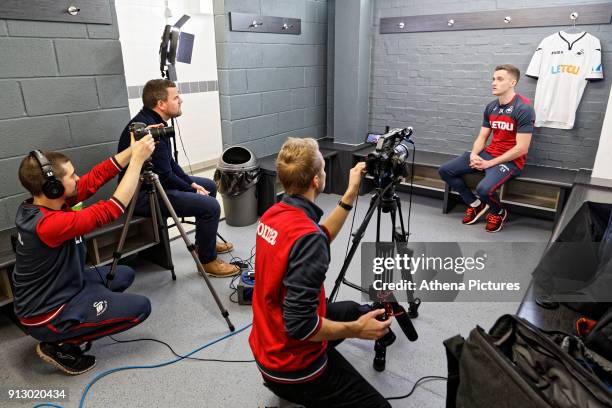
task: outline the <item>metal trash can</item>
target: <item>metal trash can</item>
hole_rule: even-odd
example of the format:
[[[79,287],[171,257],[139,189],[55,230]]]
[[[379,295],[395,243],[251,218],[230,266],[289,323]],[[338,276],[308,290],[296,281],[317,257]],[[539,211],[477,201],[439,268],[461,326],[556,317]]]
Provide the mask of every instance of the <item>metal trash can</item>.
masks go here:
[[[257,159],[253,153],[248,149],[240,146],[234,146],[224,150],[218,161],[214,177],[218,192],[222,195],[226,223],[231,226],[235,226],[240,227],[250,225],[257,221],[257,206],[256,187],[259,177],[260,171]]]

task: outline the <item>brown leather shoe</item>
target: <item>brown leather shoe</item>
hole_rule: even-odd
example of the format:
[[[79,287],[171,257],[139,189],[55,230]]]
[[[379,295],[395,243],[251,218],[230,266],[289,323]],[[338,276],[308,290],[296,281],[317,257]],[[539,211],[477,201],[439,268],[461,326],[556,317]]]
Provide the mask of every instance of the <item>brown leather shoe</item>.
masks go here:
[[[229,264],[217,258],[217,259],[203,265],[205,272],[209,275],[215,277],[228,277],[237,275],[240,271],[239,267],[235,265]]]
[[[233,250],[234,247],[232,243],[227,242],[225,243],[221,242],[217,242],[216,245],[216,252],[219,254],[227,253]]]

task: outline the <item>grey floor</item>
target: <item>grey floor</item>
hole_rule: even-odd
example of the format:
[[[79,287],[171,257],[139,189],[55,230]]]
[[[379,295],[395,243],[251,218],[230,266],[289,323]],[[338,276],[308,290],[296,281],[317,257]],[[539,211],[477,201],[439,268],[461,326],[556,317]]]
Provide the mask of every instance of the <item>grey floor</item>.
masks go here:
[[[93,386],[87,395],[85,407],[260,407],[287,406],[264,387],[254,363],[225,364],[214,362],[183,361],[161,368],[122,371],[105,377]],[[349,339],[338,347],[349,361],[385,396],[395,396],[407,393],[418,378],[427,375],[446,375],[446,362],[442,341],[456,334],[467,335],[477,324],[488,329],[501,314],[516,312],[519,303],[424,303],[415,324],[420,336],[417,342],[411,343],[401,336],[388,350],[386,371],[380,374],[372,369],[373,342]],[[153,311],[148,320],[139,326],[116,337],[123,339],[151,337],[170,342],[179,353],[186,353],[210,341],[228,334],[227,327],[180,239],[173,241],[172,248],[178,279],[173,283],[167,271],[144,261],[136,265],[137,277],[130,291],[143,294],[151,299]],[[34,402],[8,402],[6,389],[66,389],[70,399],[59,404],[65,407],[78,407],[85,386],[100,373],[117,367],[155,364],[174,359],[169,351],[161,345],[150,342],[115,344],[107,338],[95,343],[92,352],[99,360],[93,371],[80,376],[68,377],[41,361],[34,352],[36,341],[26,336],[0,313],[1,368],[0,373],[0,407],[34,407]],[[411,241],[512,242],[541,242],[549,239],[552,222],[512,215],[504,230],[496,235],[484,232],[484,222],[471,226],[461,226],[462,209],[458,205],[450,215],[441,214],[441,201],[415,196],[412,209]],[[201,358],[252,359],[247,340],[250,331],[245,331],[195,354]],[[444,407],[446,382],[426,382],[408,399],[393,402],[393,407]],[[236,229],[222,223],[219,231],[236,245],[235,255],[247,258],[254,243],[255,225]],[[229,279],[214,279],[213,283],[238,329],[250,323],[252,315],[251,308],[229,303]],[[348,223],[332,245],[332,261],[325,288],[330,291],[342,263],[350,227]],[[327,212],[335,206],[339,196],[323,194],[316,202]],[[359,300],[358,293],[347,287],[342,287],[339,298]],[[357,223],[364,216],[368,199],[361,197],[357,211]],[[347,276],[356,281],[359,276],[359,254]],[[374,241],[375,230],[371,224],[363,241]],[[383,237],[389,236],[390,226],[383,222]],[[407,197],[402,196],[404,211],[407,215]]]

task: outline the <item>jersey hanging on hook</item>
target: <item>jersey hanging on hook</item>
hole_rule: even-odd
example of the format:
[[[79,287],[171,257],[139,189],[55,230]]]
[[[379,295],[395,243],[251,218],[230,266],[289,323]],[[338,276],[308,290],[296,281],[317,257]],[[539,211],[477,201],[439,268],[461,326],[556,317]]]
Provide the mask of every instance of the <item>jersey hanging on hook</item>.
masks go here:
[[[575,121],[576,112],[588,81],[603,79],[603,71],[600,39],[584,31],[573,34],[565,31],[561,31],[547,37],[540,42],[530,62],[525,75],[538,79],[534,105],[536,116],[535,126],[563,129],[572,129]]]

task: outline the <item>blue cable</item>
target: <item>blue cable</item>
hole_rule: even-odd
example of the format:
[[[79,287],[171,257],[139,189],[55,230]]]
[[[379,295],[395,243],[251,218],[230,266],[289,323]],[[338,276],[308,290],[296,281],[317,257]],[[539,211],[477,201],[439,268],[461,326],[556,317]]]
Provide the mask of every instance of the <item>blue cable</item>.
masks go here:
[[[162,363],[151,365],[129,366],[120,367],[108,370],[99,374],[91,381],[87,384],[84,390],[79,404],[79,408],[83,407],[87,394],[91,388],[97,381],[106,376],[119,371],[135,369],[139,369],[158,368],[173,364],[182,360],[204,349],[228,338],[237,335],[252,326],[252,322],[234,332],[221,337],[208,343],[207,343],[200,347],[181,357]],[[49,403],[43,403],[32,407],[35,408],[45,407],[64,408],[62,406]]]

